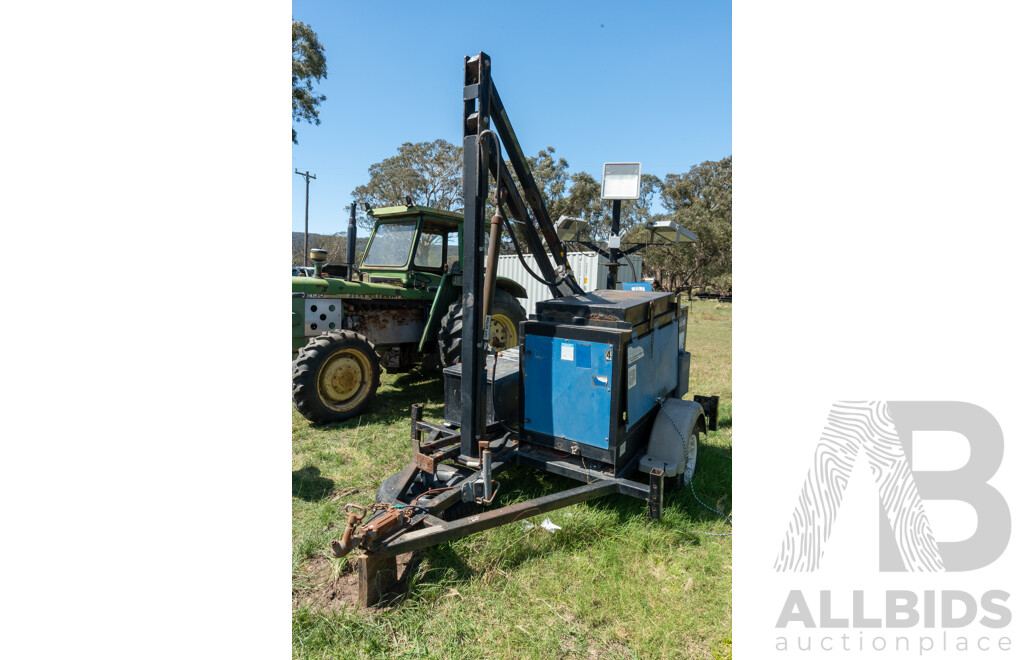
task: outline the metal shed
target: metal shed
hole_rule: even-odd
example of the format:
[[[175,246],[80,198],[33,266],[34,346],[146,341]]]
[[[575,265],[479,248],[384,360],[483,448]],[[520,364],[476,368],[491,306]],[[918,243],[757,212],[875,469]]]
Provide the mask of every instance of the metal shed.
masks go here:
[[[552,299],[551,293],[549,289],[528,274],[515,254],[499,256],[497,275],[512,279],[526,288],[528,298],[523,303],[528,315],[534,315],[536,302]],[[596,252],[587,252],[570,252],[566,256],[580,286],[587,292],[605,288],[609,267],[600,264],[606,260]],[[638,281],[642,276],[642,256],[635,254],[620,258],[617,283]],[[524,259],[534,272],[538,272],[536,261],[532,255],[524,254]],[[635,278],[629,264],[631,260],[636,272]]]

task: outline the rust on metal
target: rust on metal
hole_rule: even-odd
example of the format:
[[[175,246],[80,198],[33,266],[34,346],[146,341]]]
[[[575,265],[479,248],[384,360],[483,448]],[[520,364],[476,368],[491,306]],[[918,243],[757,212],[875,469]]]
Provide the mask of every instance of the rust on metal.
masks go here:
[[[415,460],[417,467],[432,474],[434,474],[439,463],[444,460],[456,457],[459,450],[459,446],[454,446],[446,449],[442,449],[428,454],[416,453]]]
[[[412,440],[415,465],[421,470],[430,474],[435,474],[438,463],[443,460],[454,457],[458,453],[459,447],[454,445],[460,441],[460,435],[449,430],[422,421],[422,406],[418,410],[414,408],[412,414]],[[426,441],[422,441],[422,434],[423,430],[430,431]]]
[[[417,452],[415,455],[416,466],[421,470],[430,474],[434,474],[435,472],[438,461],[434,457]]]
[[[385,536],[399,527],[408,520],[408,514],[409,510],[396,508],[392,506],[385,510],[384,514],[376,517],[361,527],[361,537],[363,541],[371,542],[378,538]]]
[[[332,553],[335,557],[342,557],[348,554],[354,547],[353,537],[356,527],[365,517],[366,513],[366,509],[358,505],[349,503],[343,508],[348,516],[348,523],[344,532],[340,543],[335,539],[330,542]]]
[[[433,434],[428,438],[428,441],[421,443],[418,448],[421,451],[425,451],[429,452],[439,448],[449,446],[460,441],[460,436],[456,433],[438,437],[435,439],[431,440],[430,437],[434,437]]]
[[[492,504],[497,494],[500,487],[500,483],[498,481],[491,479],[492,492],[491,497],[486,499],[482,498],[477,498],[477,502],[488,506]]]
[[[334,557],[343,557],[357,547],[364,547],[379,539],[385,538],[390,534],[408,524],[412,514],[411,509],[389,505],[382,514],[375,517],[365,524],[359,524],[366,515],[366,509],[358,505],[350,504],[346,505],[345,510],[348,515],[348,524],[343,534],[341,541],[333,540],[329,543]]]
[[[428,454],[417,452],[414,457],[417,467],[426,472],[434,474],[440,461],[454,457],[458,454],[459,446],[453,446],[446,449],[442,449]]]

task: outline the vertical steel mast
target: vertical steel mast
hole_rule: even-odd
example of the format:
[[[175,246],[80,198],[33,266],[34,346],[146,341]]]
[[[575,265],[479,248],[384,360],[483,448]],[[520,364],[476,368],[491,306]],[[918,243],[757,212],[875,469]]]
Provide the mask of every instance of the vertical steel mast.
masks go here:
[[[482,52],[475,56],[465,58],[463,102],[464,272],[462,300],[463,308],[461,453],[464,458],[474,458],[485,430],[486,402],[484,384],[485,369],[484,316],[485,217],[490,175],[501,183],[500,209],[517,221],[517,228],[530,254],[535,258],[540,277],[555,298],[583,293],[569,266],[563,245],[544,205],[539,189],[492,80],[490,57]],[[518,178],[518,187],[498,150],[498,137]],[[488,130],[492,139],[480,139]]]
[[[478,443],[485,428],[486,401],[484,388],[485,356],[483,340],[483,326],[484,222],[488,184],[487,173],[487,149],[479,144],[479,133],[489,128],[490,58],[482,54],[472,58],[466,56],[464,69],[463,153],[464,229],[462,305],[463,309],[463,324],[461,396],[461,440],[460,453],[465,458],[474,457],[478,452]]]

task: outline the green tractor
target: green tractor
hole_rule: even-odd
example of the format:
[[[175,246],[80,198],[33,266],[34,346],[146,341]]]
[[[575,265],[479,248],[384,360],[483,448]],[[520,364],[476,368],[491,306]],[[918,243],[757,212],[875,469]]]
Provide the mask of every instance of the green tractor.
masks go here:
[[[367,410],[380,384],[381,366],[389,373],[407,372],[416,366],[429,371],[461,361],[462,319],[462,242],[463,218],[459,214],[416,205],[371,209],[368,213],[376,222],[357,270],[352,263],[341,265],[326,264],[326,251],[310,250],[315,264],[315,275],[292,277],[293,354],[292,387],[294,406],[305,418],[318,423],[344,421]],[[497,350],[517,346],[519,323],[527,313],[517,299],[528,296],[523,286],[505,277],[497,277],[489,343]],[[349,262],[354,261],[354,210],[349,232]]]

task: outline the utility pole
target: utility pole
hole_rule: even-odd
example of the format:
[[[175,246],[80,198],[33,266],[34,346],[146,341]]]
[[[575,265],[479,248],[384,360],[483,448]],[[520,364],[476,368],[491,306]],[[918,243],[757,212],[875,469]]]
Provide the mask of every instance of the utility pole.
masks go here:
[[[309,207],[309,183],[310,179],[316,179],[316,175],[311,175],[308,170],[304,173],[300,172],[296,169],[294,173],[304,177],[306,182],[305,211],[305,219],[303,261],[303,266],[308,266],[308,257],[309,253],[308,246],[308,229]]]

